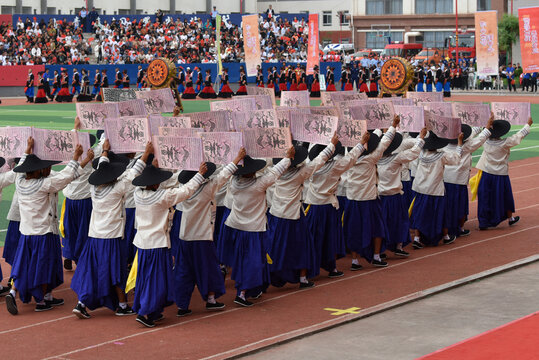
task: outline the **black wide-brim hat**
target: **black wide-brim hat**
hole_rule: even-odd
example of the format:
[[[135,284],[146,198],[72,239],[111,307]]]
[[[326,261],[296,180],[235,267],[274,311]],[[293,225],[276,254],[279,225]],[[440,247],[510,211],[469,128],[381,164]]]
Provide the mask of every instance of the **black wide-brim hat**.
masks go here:
[[[297,166],[297,165],[302,163],[308,157],[309,153],[308,149],[302,146],[295,146],[295,153],[294,157],[291,161],[291,163],[290,167],[292,167]],[[275,165],[280,162],[283,158],[273,158],[273,164]]]
[[[243,165],[238,165],[238,168],[234,174],[235,175],[245,175],[255,173],[260,170],[263,169],[266,165],[266,161],[261,159],[254,159],[247,155],[243,160]]]
[[[0,157],[0,167],[4,166],[4,165],[6,162],[6,160],[2,157]]]
[[[363,156],[368,155],[372,153],[378,146],[380,142],[380,137],[372,132],[371,131],[370,136],[367,145],[367,149],[360,155]]]
[[[172,177],[173,173],[170,171],[163,170],[156,167],[152,165],[147,165],[144,169],[141,174],[133,179],[132,184],[135,186],[147,186],[156,185],[161,183],[167,180]]]
[[[91,134],[89,134],[90,142],[90,147],[94,146],[95,142],[96,144],[97,138],[95,135]]]
[[[182,184],[185,184],[191,180],[197,173],[197,171],[189,170],[182,170],[178,176],[178,182]],[[213,175],[217,168],[215,164],[211,162],[206,162],[207,170],[203,176],[206,180],[207,179],[212,175]]]
[[[99,140],[104,132],[104,130],[100,130],[102,129],[96,131],[96,136]]]
[[[105,161],[98,165],[100,166],[89,176],[88,181],[91,185],[97,186],[113,182],[114,181],[123,174],[126,169],[127,165],[123,163],[117,162],[107,162]]]
[[[490,130],[491,134],[490,138],[499,138],[506,134],[510,131],[511,127],[511,125],[508,121],[504,120],[494,120],[493,123],[492,127]]]
[[[418,138],[417,137],[419,134],[419,132],[410,132],[408,133],[410,137],[414,138]]]
[[[429,136],[425,138],[425,142],[423,148],[425,150],[436,150],[440,149],[444,147],[449,143],[448,139],[441,138],[439,137],[431,131],[429,131]]]
[[[111,151],[108,151],[108,156],[109,162],[114,163],[118,163],[125,164],[126,167],[129,164],[130,160],[127,156],[117,154]],[[100,155],[99,157],[94,158],[92,162],[92,168],[97,169],[99,162]]]
[[[309,158],[311,161],[315,159],[327,146],[319,144],[313,146],[309,152]],[[333,154],[330,158],[331,159],[337,155],[344,155],[344,150],[345,150],[340,141],[339,141],[335,147],[335,150]]]
[[[397,133],[394,134],[394,137],[392,141],[386,150],[384,151],[383,156],[387,156],[390,155],[401,145],[403,138],[402,134],[397,132]]]
[[[463,134],[463,142],[467,140],[471,135],[472,133],[472,127],[466,124],[461,124],[461,131]],[[449,139],[449,143],[452,144],[458,144],[458,138],[454,139]]]
[[[62,162],[60,161],[42,160],[34,154],[30,154],[26,156],[25,161],[21,165],[14,167],[13,171],[17,173],[26,173],[41,170],[60,163]]]

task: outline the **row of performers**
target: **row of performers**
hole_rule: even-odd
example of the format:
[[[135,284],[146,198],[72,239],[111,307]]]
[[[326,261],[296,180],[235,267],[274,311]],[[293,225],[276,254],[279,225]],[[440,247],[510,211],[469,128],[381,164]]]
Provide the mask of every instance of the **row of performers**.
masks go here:
[[[453,79],[453,75],[450,69],[446,67],[445,71],[440,68],[431,67],[431,69],[427,69],[419,68],[416,72],[416,78],[417,82],[416,89],[417,92],[433,92],[433,85],[436,92],[442,92],[443,90],[444,97],[451,97],[451,84]]]

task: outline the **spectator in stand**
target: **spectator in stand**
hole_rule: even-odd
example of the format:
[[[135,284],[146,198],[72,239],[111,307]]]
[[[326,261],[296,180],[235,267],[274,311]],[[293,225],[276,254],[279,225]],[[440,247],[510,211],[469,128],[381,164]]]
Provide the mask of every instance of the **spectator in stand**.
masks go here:
[[[267,18],[271,18],[270,19],[274,17],[275,15],[275,11],[273,9],[271,4],[269,4],[267,11],[266,9],[266,14]]]
[[[157,18],[158,22],[162,24],[163,22],[164,13],[163,13],[161,9],[158,9],[155,14],[156,18]]]
[[[94,6],[92,9],[89,13],[88,16],[88,29],[92,31],[94,31],[94,25],[97,20],[97,18],[100,16]]]
[[[86,32],[88,28],[87,25],[87,19],[88,13],[85,7],[82,7],[82,8],[79,13],[79,17],[81,18],[81,23],[83,32]]]
[[[218,11],[216,10],[216,6],[213,6],[213,11],[211,11],[211,18],[212,28],[215,28],[216,26],[216,16],[219,15]]]

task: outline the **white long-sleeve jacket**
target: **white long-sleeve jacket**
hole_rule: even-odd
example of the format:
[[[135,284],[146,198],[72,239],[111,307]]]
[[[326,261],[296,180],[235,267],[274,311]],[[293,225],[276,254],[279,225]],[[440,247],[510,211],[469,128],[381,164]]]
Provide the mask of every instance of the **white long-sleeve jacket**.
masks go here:
[[[457,165],[461,157],[462,148],[458,145],[455,152],[435,151],[431,151],[423,150],[420,155],[415,178],[412,187],[413,190],[418,193],[434,196],[445,196],[445,188],[443,180],[444,168],[447,165]]]
[[[403,194],[402,185],[402,179],[401,175],[403,167],[410,162],[418,158],[424,144],[424,139],[418,138],[414,140],[415,145],[407,150],[404,150],[392,155],[383,157],[377,162],[378,184],[378,194],[382,196],[389,196],[397,194]]]

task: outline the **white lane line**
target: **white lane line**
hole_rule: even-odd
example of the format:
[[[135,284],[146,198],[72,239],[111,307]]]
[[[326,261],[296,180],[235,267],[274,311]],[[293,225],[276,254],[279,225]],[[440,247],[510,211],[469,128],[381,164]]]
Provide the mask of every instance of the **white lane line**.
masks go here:
[[[149,330],[143,331],[126,336],[92,345],[61,354],[52,356],[44,360],[62,358],[66,356],[96,348],[102,346],[136,337],[187,324],[191,322],[198,321],[240,310],[246,310],[241,308],[234,309],[219,313],[204,316],[196,319]],[[409,259],[405,262],[396,263],[391,265],[391,268],[400,266],[424,259],[443,254],[492,240],[514,235],[523,232],[539,228],[539,224],[528,228],[527,228],[485,239],[472,242],[456,247],[423,256],[416,258]],[[338,279],[336,279],[326,283],[317,285],[316,288],[324,287],[344,281],[352,280],[359,277],[366,276],[370,274],[385,270],[385,268],[379,268],[371,271]],[[295,291],[258,302],[257,305],[293,295],[301,294],[304,291]],[[11,331],[16,331],[19,329],[14,329]],[[53,322],[54,320],[48,321]]]
[[[523,147],[519,148],[511,149],[511,152],[521,151],[530,149],[539,148],[539,145],[536,145],[534,146]],[[477,154],[479,155],[473,155],[472,158],[477,158],[481,156],[481,154]]]

